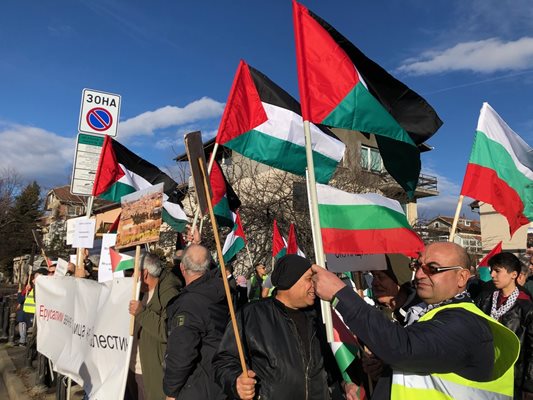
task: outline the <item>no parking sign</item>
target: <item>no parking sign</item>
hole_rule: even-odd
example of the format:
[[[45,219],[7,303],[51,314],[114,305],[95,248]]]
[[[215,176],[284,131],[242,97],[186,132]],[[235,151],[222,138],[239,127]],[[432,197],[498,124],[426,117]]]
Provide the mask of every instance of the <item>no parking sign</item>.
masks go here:
[[[104,135],[116,136],[118,124],[121,98],[120,95],[89,89],[83,89],[82,96],[79,125],[78,132]]]

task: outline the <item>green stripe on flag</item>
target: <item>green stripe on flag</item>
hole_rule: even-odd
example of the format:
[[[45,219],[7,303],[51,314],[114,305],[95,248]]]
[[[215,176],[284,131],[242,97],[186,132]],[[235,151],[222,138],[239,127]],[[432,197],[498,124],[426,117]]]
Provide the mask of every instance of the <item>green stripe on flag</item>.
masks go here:
[[[254,160],[268,165],[304,177],[307,164],[306,158],[305,147],[271,136],[255,130],[251,130],[225,143],[224,146],[236,151],[245,156]],[[327,183],[333,175],[337,167],[338,162],[319,153],[313,151],[313,159],[315,167],[316,181],[322,183]]]
[[[169,213],[164,207],[162,210],[162,220],[166,223],[173,229],[178,232],[182,232],[186,229],[187,221],[177,219],[172,217]]]
[[[341,371],[341,373],[345,382],[350,383],[353,381],[347,373],[346,370],[357,357],[358,351],[355,346],[343,343],[337,350],[334,355],[338,365]]]
[[[373,205],[341,205],[319,204],[320,224],[321,228],[330,228],[350,230],[362,230],[371,229],[375,230],[382,229],[390,229],[402,227],[412,229],[408,223],[405,215],[386,207]]]
[[[359,83],[349,92],[343,100],[322,122],[325,125],[371,133],[382,135],[415,146],[411,138],[407,133],[390,114],[386,111],[376,98],[367,90],[363,84]]]
[[[121,202],[121,197],[135,192],[136,190],[135,188],[127,184],[125,184],[119,181],[110,186],[108,190],[98,196],[98,198],[114,202]]]
[[[524,215],[528,216],[533,216],[533,190],[531,189],[533,182],[517,169],[516,164],[507,150],[503,145],[489,138],[482,131],[477,131],[474,144],[469,162],[475,164],[494,170],[500,179],[504,181],[518,193],[524,205]]]

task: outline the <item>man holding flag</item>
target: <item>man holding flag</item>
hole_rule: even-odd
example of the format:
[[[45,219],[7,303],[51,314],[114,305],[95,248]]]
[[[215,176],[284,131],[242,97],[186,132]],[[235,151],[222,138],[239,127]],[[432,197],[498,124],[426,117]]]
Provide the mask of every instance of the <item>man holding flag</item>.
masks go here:
[[[233,329],[228,325],[213,363],[216,379],[221,385],[229,398],[248,399],[260,398],[281,400],[288,399],[329,400],[331,396],[328,383],[340,382],[341,377],[330,348],[326,342],[322,324],[314,307],[316,297],[311,278],[312,274],[310,261],[292,253],[281,258],[276,263],[271,281],[277,288],[276,295],[245,305],[237,314],[237,320],[245,351],[245,359],[249,368],[247,377],[243,375],[239,360]],[[355,400],[354,385],[347,384],[345,388],[348,399]]]
[[[393,369],[392,380],[387,383],[385,378],[381,379],[375,390],[373,399],[469,399],[513,399],[513,367],[519,352],[519,342],[515,335],[501,324],[483,314],[473,303],[466,291],[466,284],[469,276],[467,252],[457,244],[447,242],[428,245],[415,264],[415,281],[418,295],[423,301],[423,306],[416,315],[406,315],[407,324],[405,328],[388,320],[377,310],[369,306],[331,272],[317,266],[312,267],[316,293],[321,298],[330,302],[341,315],[352,332],[367,345],[369,349]]]

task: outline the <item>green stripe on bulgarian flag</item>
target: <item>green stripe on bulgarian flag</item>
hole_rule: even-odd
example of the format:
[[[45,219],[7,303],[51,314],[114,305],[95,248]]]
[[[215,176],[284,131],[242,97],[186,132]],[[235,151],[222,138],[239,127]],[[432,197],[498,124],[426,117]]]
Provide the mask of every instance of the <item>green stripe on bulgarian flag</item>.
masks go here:
[[[492,205],[495,210],[506,217],[508,221],[511,235],[521,226],[533,221],[533,160],[530,159],[533,149],[508,126],[505,122],[488,104],[484,103],[479,117],[478,126],[469,162],[466,171],[461,194],[474,198]]]
[[[367,254],[400,253],[410,255],[414,255],[423,249],[423,243],[416,233],[412,230],[400,205],[397,201],[373,193],[367,194],[354,194],[345,192],[329,186],[318,184],[317,187],[319,215],[324,249],[325,253],[350,254]]]

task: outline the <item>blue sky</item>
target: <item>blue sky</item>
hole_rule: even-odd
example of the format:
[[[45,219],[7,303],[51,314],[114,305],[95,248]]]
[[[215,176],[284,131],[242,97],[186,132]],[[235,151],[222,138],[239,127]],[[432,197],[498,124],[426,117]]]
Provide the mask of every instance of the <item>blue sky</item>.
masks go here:
[[[121,94],[122,100],[118,140],[135,152],[163,169],[173,167],[172,157],[183,151],[183,133],[201,129],[205,140],[215,135],[239,59],[244,59],[298,98],[291,4],[289,0],[180,1],[100,0],[9,1],[3,2],[0,17],[0,169],[13,168],[26,180],[36,179],[44,189],[69,183],[78,124],[81,93],[84,87]],[[329,22],[371,58],[428,100],[445,124],[429,142],[436,149],[423,156],[423,172],[438,176],[440,196],[419,203],[422,216],[453,215],[470,150],[479,112],[483,101],[488,101],[516,132],[531,144],[533,139],[533,10],[530,0],[409,0],[397,1],[309,0],[302,3]]]

